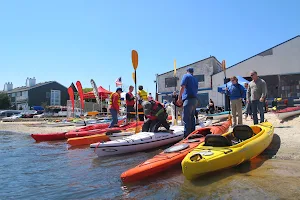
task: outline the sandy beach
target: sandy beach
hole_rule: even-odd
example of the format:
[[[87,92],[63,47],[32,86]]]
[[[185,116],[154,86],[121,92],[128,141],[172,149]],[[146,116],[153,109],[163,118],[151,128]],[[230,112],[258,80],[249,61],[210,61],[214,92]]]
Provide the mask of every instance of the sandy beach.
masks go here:
[[[287,160],[300,160],[300,132],[299,134],[300,126],[300,116],[289,118],[285,121],[281,123],[279,119],[277,119],[275,115],[271,113],[266,113],[265,118],[274,125],[275,129],[274,135],[275,135],[273,140],[272,145],[276,145],[278,151],[274,157],[274,159]],[[6,131],[17,132],[21,134],[44,133],[58,132],[62,132],[76,129],[77,127],[73,126],[61,127],[30,127],[25,124],[37,124],[41,122],[0,122],[0,131]],[[253,124],[253,122],[249,116],[247,120],[243,119],[243,123],[249,125]],[[216,120],[212,122],[217,122]]]

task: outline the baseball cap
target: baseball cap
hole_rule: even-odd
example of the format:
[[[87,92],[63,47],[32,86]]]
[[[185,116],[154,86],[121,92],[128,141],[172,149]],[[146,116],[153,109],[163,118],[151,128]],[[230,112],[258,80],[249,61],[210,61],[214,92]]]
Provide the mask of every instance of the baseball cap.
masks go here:
[[[193,73],[194,71],[195,70],[191,67],[190,66],[187,70],[187,72]]]
[[[118,88],[117,87],[116,92],[120,91],[123,92],[122,88]]]

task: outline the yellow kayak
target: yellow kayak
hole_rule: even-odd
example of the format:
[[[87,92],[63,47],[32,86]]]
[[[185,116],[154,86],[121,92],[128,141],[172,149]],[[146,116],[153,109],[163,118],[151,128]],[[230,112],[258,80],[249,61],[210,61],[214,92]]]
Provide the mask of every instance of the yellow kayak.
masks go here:
[[[186,155],[181,164],[183,173],[185,177],[189,180],[196,178],[196,177],[206,173],[215,171],[233,166],[239,165],[239,164],[257,156],[265,150],[270,144],[273,138],[274,128],[272,124],[268,122],[264,122],[259,124],[251,126],[243,125],[239,125],[235,126],[232,132],[228,132],[222,135],[207,135],[204,143],[202,143],[192,151]]]

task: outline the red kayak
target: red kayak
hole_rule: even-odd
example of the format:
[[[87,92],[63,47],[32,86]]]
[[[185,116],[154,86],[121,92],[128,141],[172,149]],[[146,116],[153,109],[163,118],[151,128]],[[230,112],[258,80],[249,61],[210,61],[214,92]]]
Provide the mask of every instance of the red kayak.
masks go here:
[[[55,133],[41,134],[31,134],[31,137],[37,141],[35,142],[46,141],[62,140],[66,139],[65,136],[65,134],[68,132],[57,132],[59,133]]]
[[[131,122],[129,124],[117,127],[111,128],[98,129],[87,131],[82,131],[78,132],[74,131],[70,131],[65,134],[66,139],[67,138],[82,137],[89,136],[97,134],[100,134],[108,132],[113,133],[120,132],[121,130],[125,130],[127,129],[136,127],[136,122]],[[143,124],[143,122],[137,122],[138,126]]]

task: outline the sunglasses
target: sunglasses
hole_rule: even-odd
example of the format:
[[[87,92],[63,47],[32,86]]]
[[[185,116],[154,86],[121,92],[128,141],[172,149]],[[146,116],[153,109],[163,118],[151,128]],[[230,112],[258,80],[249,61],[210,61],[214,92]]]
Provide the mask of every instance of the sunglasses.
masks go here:
[[[250,74],[250,76],[254,76],[256,74]]]

